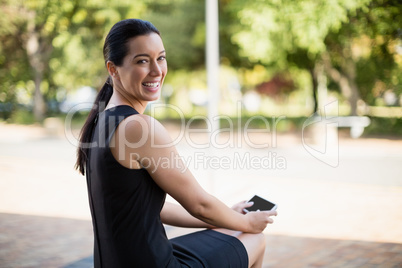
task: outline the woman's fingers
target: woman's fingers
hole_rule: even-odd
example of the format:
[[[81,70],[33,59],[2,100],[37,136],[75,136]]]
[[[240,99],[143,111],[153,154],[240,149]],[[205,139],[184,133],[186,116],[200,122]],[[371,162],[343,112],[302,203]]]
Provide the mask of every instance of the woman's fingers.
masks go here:
[[[262,211],[265,213],[269,216],[277,216],[277,214],[278,214],[276,210],[272,210],[268,211]]]
[[[240,213],[244,214],[244,208],[245,208],[249,207],[253,205],[253,202],[249,202],[249,204],[246,200],[242,201],[232,206],[232,209]]]
[[[243,206],[243,208],[247,208],[252,206],[254,203],[253,201],[249,202],[244,201]]]
[[[268,224],[272,224],[274,221],[272,217],[277,215],[277,211],[258,211],[254,212],[251,212],[246,215],[248,217],[251,228],[250,232],[254,233],[258,233],[263,231],[267,226]]]
[[[270,217],[275,216],[277,216],[277,211],[272,210],[270,211],[262,211],[263,214],[264,212],[267,217],[268,223],[271,224],[274,222],[273,218]]]

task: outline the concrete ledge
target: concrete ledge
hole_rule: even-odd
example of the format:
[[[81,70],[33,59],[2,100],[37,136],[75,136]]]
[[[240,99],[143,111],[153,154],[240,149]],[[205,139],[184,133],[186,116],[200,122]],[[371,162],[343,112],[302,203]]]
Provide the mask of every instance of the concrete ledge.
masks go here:
[[[364,132],[364,128],[370,125],[371,121],[369,117],[363,116],[346,116],[344,117],[337,117],[338,127],[350,127],[350,134],[352,138],[356,138],[360,137],[363,133]]]

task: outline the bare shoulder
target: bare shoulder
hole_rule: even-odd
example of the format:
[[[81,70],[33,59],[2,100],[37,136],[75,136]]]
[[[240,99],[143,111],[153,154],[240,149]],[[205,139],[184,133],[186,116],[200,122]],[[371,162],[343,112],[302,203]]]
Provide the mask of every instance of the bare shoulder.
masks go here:
[[[151,143],[163,144],[167,144],[171,142],[171,139],[165,127],[156,119],[148,115],[140,114],[136,114],[128,117],[122,121],[116,131],[117,137],[119,139],[123,138],[126,141],[132,144],[148,145]]]

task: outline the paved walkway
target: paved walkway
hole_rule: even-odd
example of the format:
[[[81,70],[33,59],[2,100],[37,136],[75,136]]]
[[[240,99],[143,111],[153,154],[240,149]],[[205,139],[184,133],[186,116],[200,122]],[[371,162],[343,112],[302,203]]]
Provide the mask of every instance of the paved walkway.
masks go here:
[[[187,141],[178,143],[178,149],[190,168],[203,186],[229,205],[258,193],[278,203],[279,216],[275,219],[275,223],[266,229],[267,249],[263,267],[402,267],[402,165],[402,140],[363,139],[353,140],[342,138],[339,142],[339,166],[333,167],[309,154],[297,135],[278,135],[270,149],[253,149],[245,145],[219,150],[194,149]],[[40,128],[0,125],[0,267],[92,267],[92,231],[87,201],[85,180],[72,169],[75,152],[74,147],[64,138]],[[241,166],[243,159],[238,157],[248,155],[255,158],[256,163],[266,163],[263,168]],[[186,229],[167,227],[168,236],[172,237],[186,233]],[[238,161],[239,167],[225,166],[226,159]],[[199,160],[199,155],[203,159],[211,159],[209,164]],[[286,167],[278,164],[282,159]],[[272,137],[264,137],[272,143]],[[216,161],[220,166],[213,166]]]
[[[90,221],[62,218],[0,213],[0,267],[4,268],[9,267],[51,267],[86,268],[93,267],[92,260],[92,229]],[[398,243],[371,242],[348,240],[343,240],[267,234],[267,249],[264,263],[264,267],[402,267],[402,244]],[[178,228],[167,227],[167,231],[171,237],[188,232]]]

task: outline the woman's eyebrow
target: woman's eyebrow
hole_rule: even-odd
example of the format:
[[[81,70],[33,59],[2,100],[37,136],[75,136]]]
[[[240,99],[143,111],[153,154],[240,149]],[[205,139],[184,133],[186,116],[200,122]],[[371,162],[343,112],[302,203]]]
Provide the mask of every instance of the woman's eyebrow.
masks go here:
[[[143,54],[138,54],[133,57],[133,59],[137,58],[138,57],[150,57],[150,55],[145,53],[141,53]],[[165,53],[165,50],[164,50],[160,52],[159,55]]]
[[[150,57],[149,54],[138,54],[134,56],[133,59],[137,58],[138,57]]]

